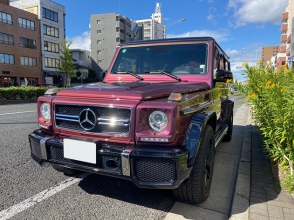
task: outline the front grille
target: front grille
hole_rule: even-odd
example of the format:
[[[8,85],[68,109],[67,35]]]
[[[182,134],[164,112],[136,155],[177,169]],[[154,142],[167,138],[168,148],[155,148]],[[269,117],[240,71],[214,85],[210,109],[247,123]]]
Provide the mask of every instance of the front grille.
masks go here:
[[[38,140],[32,139],[34,138],[29,138],[31,147],[32,154],[36,156],[38,158],[42,158],[41,150],[40,145],[40,141]]]
[[[134,160],[135,172],[136,177],[141,181],[156,182],[166,182],[173,181],[175,178],[175,165],[173,161],[169,159],[161,158],[135,158]]]
[[[105,155],[101,155],[97,154],[97,157],[96,164],[93,164],[75,160],[64,158],[63,149],[64,148],[53,146],[49,146],[49,161],[66,164],[75,166],[80,167],[86,169],[93,169],[97,168],[105,171],[106,172],[114,173],[120,175],[121,175],[121,160],[119,156],[112,156],[110,157]],[[115,161],[115,165],[117,165],[117,167],[113,167],[115,166],[110,163],[106,162],[110,160]]]
[[[117,108],[113,107],[111,108],[107,107],[87,106],[55,104],[55,123],[57,127],[67,129],[79,131],[83,131],[99,133],[126,135],[129,134],[131,117],[131,109],[121,108]],[[96,118],[96,126],[88,130],[80,124],[80,114],[86,109],[90,109],[95,114]]]

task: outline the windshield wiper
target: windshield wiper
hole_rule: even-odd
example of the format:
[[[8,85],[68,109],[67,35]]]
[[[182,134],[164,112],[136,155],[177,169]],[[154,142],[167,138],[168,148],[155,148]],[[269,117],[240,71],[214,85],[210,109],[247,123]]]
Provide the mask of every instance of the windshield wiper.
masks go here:
[[[153,74],[159,73],[164,74],[172,78],[177,80],[177,81],[181,82],[182,80],[181,78],[175,75],[170,72],[169,72],[162,70],[148,70],[143,73],[146,73],[152,74],[155,73]]]
[[[121,74],[128,74],[133,76],[139,79],[139,80],[143,80],[145,79],[140,76],[131,72],[132,71],[127,71],[121,70],[123,71],[114,71],[110,73]]]

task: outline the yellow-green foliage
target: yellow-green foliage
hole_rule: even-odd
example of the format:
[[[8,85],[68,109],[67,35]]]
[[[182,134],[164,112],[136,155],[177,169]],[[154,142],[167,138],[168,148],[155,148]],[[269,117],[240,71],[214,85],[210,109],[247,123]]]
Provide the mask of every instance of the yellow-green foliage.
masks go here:
[[[28,87],[14,87],[0,88],[0,100],[17,100],[21,99],[26,100],[36,99],[40,96],[44,95],[45,91],[49,89],[46,87],[34,87],[30,86]]]
[[[294,71],[289,69],[283,65],[279,72],[276,72],[274,68],[268,65],[266,66],[260,63],[256,66],[250,66],[246,63],[245,63],[247,78],[248,76],[248,82],[244,84],[235,83],[240,91],[245,94],[253,106],[253,112],[252,110],[254,120],[258,123],[261,131],[265,138],[265,145],[268,152],[272,159],[280,161],[285,165],[289,166],[291,173],[293,173],[294,149]]]

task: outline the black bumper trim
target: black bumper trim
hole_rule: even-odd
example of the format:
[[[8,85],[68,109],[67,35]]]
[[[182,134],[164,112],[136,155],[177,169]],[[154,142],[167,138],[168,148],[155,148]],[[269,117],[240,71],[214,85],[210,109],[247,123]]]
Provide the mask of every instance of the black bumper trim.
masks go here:
[[[68,168],[99,174],[130,180],[139,187],[147,188],[173,189],[178,187],[183,181],[189,177],[192,168],[187,166],[188,156],[188,151],[185,149],[175,149],[171,148],[163,149],[153,148],[146,146],[143,148],[137,148],[127,145],[123,147],[121,145],[117,146],[106,147],[102,143],[97,150],[97,163],[93,165],[84,162],[72,160],[63,157],[63,137],[52,136],[44,133],[40,130],[37,130],[30,134],[29,137],[31,148],[31,152],[32,158],[40,164],[44,162],[58,164]],[[40,150],[32,149],[40,147]],[[153,176],[154,172],[159,172],[154,175]],[[56,151],[54,153],[52,149]],[[168,174],[165,172],[171,172]]]

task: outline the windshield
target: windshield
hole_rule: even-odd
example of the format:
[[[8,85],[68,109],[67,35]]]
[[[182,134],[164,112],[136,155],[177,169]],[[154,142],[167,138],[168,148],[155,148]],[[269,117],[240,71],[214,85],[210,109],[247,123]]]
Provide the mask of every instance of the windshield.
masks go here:
[[[145,46],[122,48],[119,52],[118,56],[111,71],[111,74],[117,74],[121,71],[128,71],[134,74],[153,74],[160,73],[162,71],[176,75],[199,74],[206,74],[207,70],[207,55],[208,45],[204,43],[200,43],[196,44],[188,44]]]

